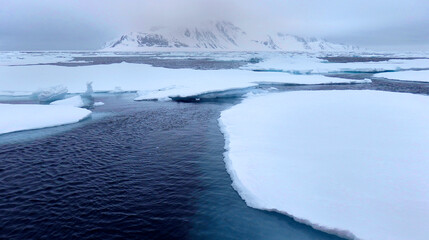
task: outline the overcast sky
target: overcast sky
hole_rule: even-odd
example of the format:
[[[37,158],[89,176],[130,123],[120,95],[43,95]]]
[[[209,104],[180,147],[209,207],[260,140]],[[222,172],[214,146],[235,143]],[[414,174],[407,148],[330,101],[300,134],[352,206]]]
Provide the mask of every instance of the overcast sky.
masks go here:
[[[141,30],[157,25],[193,24],[210,20],[229,20],[247,32],[278,31],[305,36],[321,37],[331,41],[361,46],[377,50],[429,50],[429,4],[428,0],[304,0],[137,0],[0,0],[0,50],[79,50],[98,49],[106,42],[124,33]]]

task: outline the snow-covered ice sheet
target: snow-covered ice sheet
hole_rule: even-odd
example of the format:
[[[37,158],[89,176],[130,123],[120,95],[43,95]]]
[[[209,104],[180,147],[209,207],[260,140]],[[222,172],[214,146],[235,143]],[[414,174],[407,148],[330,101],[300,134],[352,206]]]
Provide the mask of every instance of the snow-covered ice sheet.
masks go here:
[[[318,229],[353,238],[352,234],[361,239],[384,240],[404,239],[425,240],[429,233],[429,97],[420,95],[374,91],[301,91],[271,94],[250,98],[222,113],[219,122],[226,139],[225,161],[233,182],[234,187],[249,206],[262,209],[279,211],[290,215],[299,221],[309,224]]]
[[[50,66],[45,65],[31,66],[0,66],[0,91],[33,91],[40,88],[45,88],[60,84],[66,87],[71,93],[82,93],[86,91],[86,82],[93,82],[93,91],[98,92],[104,91],[108,92],[118,88],[124,91],[141,91],[138,100],[151,99],[164,99],[170,96],[186,96],[217,91],[255,86],[257,82],[309,84],[332,83],[345,83],[354,82],[353,80],[327,77],[323,76],[300,76],[283,73],[257,72],[236,69],[232,70],[208,70],[174,69],[159,68],[141,64],[120,63],[120,64],[101,65],[74,67]]]
[[[390,79],[400,80],[409,81],[428,82],[429,82],[429,70],[423,70],[419,71],[406,71],[396,72],[392,72],[380,73],[373,76],[377,77],[382,77]]]
[[[85,109],[68,106],[42,105],[34,104],[0,104],[0,134],[32,129],[36,129],[56,126],[74,123],[78,122],[88,117],[92,112],[86,109]]]
[[[60,100],[55,101],[50,103],[52,105],[63,105],[77,107],[84,107],[85,105],[85,104],[81,96],[79,95]]]
[[[316,57],[312,55],[302,54],[268,54],[263,57],[264,61],[254,64],[248,64],[241,69],[272,71],[282,71],[297,74],[320,74],[346,72],[377,72],[389,70],[390,71],[394,71],[410,69],[422,69],[429,68],[429,59],[392,59],[387,61],[375,62],[361,62],[339,63],[333,63]]]

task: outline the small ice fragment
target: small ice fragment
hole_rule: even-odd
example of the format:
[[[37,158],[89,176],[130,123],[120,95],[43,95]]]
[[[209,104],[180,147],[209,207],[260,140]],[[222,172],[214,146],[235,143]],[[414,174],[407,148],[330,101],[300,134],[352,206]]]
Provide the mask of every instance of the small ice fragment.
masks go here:
[[[103,102],[96,102],[95,101],[94,106],[102,106],[106,104]]]

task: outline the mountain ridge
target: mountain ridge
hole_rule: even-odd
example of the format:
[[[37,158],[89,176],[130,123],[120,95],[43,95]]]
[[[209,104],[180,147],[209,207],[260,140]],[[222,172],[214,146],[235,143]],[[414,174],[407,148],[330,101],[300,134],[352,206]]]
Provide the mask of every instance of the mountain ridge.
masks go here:
[[[316,38],[306,38],[280,32],[272,33],[260,34],[260,36],[250,36],[240,28],[229,22],[223,21],[212,22],[212,21],[207,24],[202,26],[183,27],[179,28],[157,27],[153,27],[149,30],[144,32],[131,32],[105,44],[103,51],[302,51],[307,52],[330,51],[354,51],[359,49],[358,47],[328,42],[322,39]]]

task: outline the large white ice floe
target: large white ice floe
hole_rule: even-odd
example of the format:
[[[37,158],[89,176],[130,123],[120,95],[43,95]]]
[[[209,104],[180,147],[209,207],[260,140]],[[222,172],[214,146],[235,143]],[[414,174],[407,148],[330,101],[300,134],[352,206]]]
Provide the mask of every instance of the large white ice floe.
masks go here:
[[[68,106],[43,105],[33,104],[0,104],[0,134],[32,129],[36,129],[56,126],[74,123],[78,122],[90,116],[91,112],[90,110]]]
[[[98,92],[103,91],[108,92],[119,88],[123,91],[141,91],[138,100],[151,99],[163,99],[173,96],[186,96],[224,90],[255,86],[259,82],[309,84],[332,83],[345,83],[354,82],[352,80],[319,76],[299,76],[283,73],[256,72],[244,70],[203,70],[181,69],[168,69],[139,64],[120,63],[122,64],[100,65],[76,67],[49,66],[45,65],[31,66],[0,66],[0,91],[16,91],[25,92],[60,84],[66,87],[72,93],[82,93],[86,91],[86,82],[93,82],[93,91]]]
[[[318,229],[351,238],[382,240],[406,239],[423,240],[429,236],[429,97],[420,95],[374,91],[302,91],[270,94],[247,99],[228,110],[222,112],[219,122],[226,139],[225,161],[233,182],[234,187],[249,206],[261,209],[277,211],[293,216],[296,220],[309,224]]]
[[[63,105],[77,107],[84,107],[85,105],[85,104],[81,96],[79,95],[60,100],[55,101],[50,103],[52,105]]]
[[[298,74],[321,74],[330,73],[353,72],[372,72],[395,71],[410,69],[425,69],[429,68],[429,59],[393,59],[385,61],[371,62],[357,62],[341,63],[329,62],[326,60],[321,59],[314,56],[303,54],[270,54],[263,57],[264,60],[258,63],[245,65],[242,69],[246,69],[262,71],[280,71]]]
[[[411,81],[424,82],[429,82],[429,70],[423,70],[419,71],[410,71],[392,72],[380,73],[375,75],[375,77],[380,77],[397,80]]]

